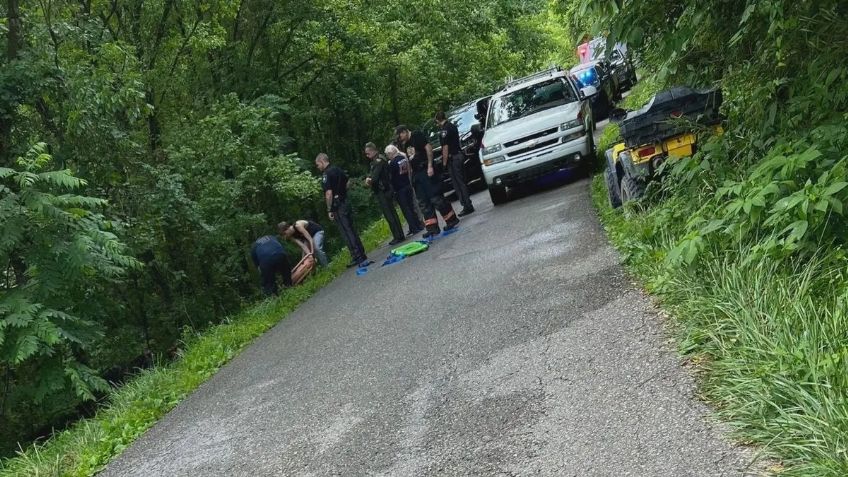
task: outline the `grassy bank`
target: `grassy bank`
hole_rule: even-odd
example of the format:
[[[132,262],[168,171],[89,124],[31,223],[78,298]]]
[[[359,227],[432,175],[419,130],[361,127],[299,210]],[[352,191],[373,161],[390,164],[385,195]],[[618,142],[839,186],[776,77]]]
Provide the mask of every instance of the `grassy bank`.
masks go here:
[[[17,456],[0,463],[0,476],[87,476],[95,473],[136,439],[251,342],[288,315],[317,291],[343,273],[350,256],[345,252],[336,256],[327,269],[322,269],[300,286],[283,292],[279,298],[263,301],[221,324],[185,339],[180,358],[173,362],[145,370],[121,387],[114,390],[102,407],[93,418],[80,421],[68,429],[55,435],[45,443],[33,446]],[[381,220],[368,229],[362,237],[367,248],[372,249],[390,236],[385,221]]]
[[[757,242],[703,251],[697,266],[687,266],[685,261],[673,260],[683,233],[681,211],[691,211],[691,200],[681,193],[615,210],[609,208],[604,183],[600,175],[593,180],[592,196],[612,243],[619,249],[627,266],[674,317],[679,351],[700,369],[703,396],[714,405],[721,417],[731,424],[740,442],[758,444],[765,454],[783,463],[770,469],[782,475],[805,476],[848,476],[848,294],[848,262],[843,251],[823,249],[806,259],[757,259]]]

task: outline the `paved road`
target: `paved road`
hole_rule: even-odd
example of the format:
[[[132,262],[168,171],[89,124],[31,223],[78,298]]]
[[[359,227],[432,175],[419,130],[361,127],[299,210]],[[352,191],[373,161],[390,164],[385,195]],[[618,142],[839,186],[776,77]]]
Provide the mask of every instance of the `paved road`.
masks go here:
[[[628,283],[590,205],[588,180],[582,180],[492,207],[485,192],[474,196],[478,212],[463,221],[459,232],[437,241],[429,252],[357,277],[352,271],[328,286],[235,359],[113,462],[104,474],[148,476],[383,475],[719,476],[743,475],[750,453],[731,445],[707,416],[707,408],[693,398],[693,381],[670,349],[660,319],[645,297]]]

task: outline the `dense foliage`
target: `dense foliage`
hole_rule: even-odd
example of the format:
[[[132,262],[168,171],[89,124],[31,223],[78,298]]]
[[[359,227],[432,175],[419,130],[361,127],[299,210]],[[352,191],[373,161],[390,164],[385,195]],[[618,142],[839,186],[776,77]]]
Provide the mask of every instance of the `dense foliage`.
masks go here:
[[[848,175],[846,171],[848,129],[848,3],[837,1],[619,1],[583,2],[580,10],[614,38],[637,48],[644,73],[654,78],[656,88],[666,85],[721,86],[725,96],[726,134],[707,142],[695,157],[673,163],[645,201],[625,209],[624,215],[604,212],[612,237],[650,287],[678,312],[682,335],[681,347],[705,370],[705,391],[746,441],[755,442],[786,465],[788,475],[847,475],[848,465],[844,442],[848,441],[848,360],[846,317],[848,294],[848,234]]]
[[[247,258],[248,244],[278,220],[306,217],[325,221],[310,158],[324,150],[356,176],[364,170],[360,147],[367,141],[385,142],[396,123],[420,124],[438,107],[476,98],[510,75],[527,72],[565,55],[555,39],[565,37],[558,16],[544,0],[515,3],[506,0],[398,2],[158,0],[3,0],[0,13],[0,255],[0,454],[9,452],[16,443],[44,434],[133,368],[173,354],[182,333],[215,324],[255,296],[256,289]],[[361,226],[375,216],[366,191],[357,188],[353,195]],[[330,227],[329,248],[338,249],[339,239]]]

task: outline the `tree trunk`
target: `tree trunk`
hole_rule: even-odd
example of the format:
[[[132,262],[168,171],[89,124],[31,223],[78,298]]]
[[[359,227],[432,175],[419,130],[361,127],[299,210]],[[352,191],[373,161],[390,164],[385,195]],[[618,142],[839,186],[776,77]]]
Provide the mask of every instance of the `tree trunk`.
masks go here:
[[[6,65],[17,59],[22,41],[22,31],[18,0],[7,0],[7,26]],[[6,118],[0,119],[0,166],[10,166],[12,162],[10,155],[11,143],[12,122],[10,118],[12,117],[17,105],[17,100],[13,98],[7,106],[9,110],[0,112],[6,113]]]
[[[158,111],[155,98],[155,94],[152,87],[148,87],[145,93],[145,101],[152,106],[152,110],[147,119],[148,125],[148,135],[150,152],[155,155],[161,144],[161,130],[158,118]]]
[[[6,56],[9,61],[16,59],[21,45],[21,22],[19,10],[19,0],[7,0],[7,27],[8,31],[7,35]]]

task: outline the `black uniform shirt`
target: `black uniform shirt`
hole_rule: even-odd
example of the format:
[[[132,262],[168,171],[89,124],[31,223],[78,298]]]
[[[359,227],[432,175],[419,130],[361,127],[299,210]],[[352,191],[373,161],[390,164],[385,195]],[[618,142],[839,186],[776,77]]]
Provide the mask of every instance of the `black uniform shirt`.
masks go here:
[[[391,178],[392,180],[392,186],[395,191],[401,191],[410,186],[409,169],[409,162],[405,154],[399,153],[390,161]]]
[[[338,207],[340,202],[344,202],[347,197],[347,186],[348,178],[344,172],[338,166],[330,165],[324,171],[322,179],[322,187],[325,192],[331,190],[333,194],[333,203],[331,208],[334,212]]]
[[[446,144],[449,148],[449,155],[452,156],[461,152],[461,148],[459,135],[457,126],[449,121],[446,121],[441,128],[440,135],[440,141],[443,148]]]
[[[426,147],[429,143],[424,133],[418,130],[412,132],[410,138],[404,146],[404,149],[411,147],[415,148],[415,155],[411,158],[410,162],[414,170],[418,170],[427,167],[427,156]]]
[[[379,154],[375,159],[371,161],[370,168],[370,172],[369,176],[371,180],[371,187],[376,192],[385,192],[391,190],[391,179],[389,167],[389,164],[385,156]]]

